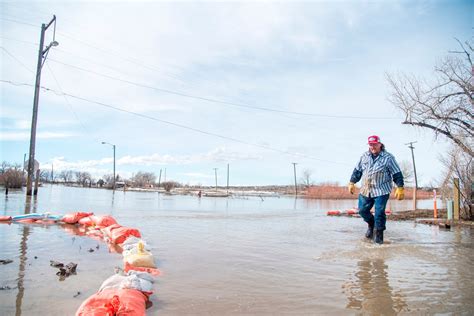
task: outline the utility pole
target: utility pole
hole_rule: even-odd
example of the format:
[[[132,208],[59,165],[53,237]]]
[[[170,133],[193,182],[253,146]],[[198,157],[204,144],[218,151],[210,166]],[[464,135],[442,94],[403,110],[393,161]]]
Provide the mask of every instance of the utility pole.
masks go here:
[[[116,186],[116,152],[116,146],[117,145],[102,141],[102,144],[107,144],[113,147],[113,190],[115,190]]]
[[[416,169],[415,162],[414,153],[413,149],[414,150],[413,144],[417,142],[415,141],[416,142],[411,142],[404,144],[406,145],[410,145],[407,147],[409,147],[411,151],[413,167],[415,180],[415,187],[413,191],[413,205],[415,211],[417,207],[417,190],[418,186]]]
[[[39,49],[38,56],[36,77],[33,108],[31,128],[30,143],[29,153],[27,183],[27,196],[32,196],[32,185],[34,174],[35,151],[36,139],[36,132],[38,111],[39,95],[40,89],[41,73],[42,67],[46,58],[51,47],[59,45],[55,40],[56,17],[57,16],[53,15],[53,19],[46,25],[43,23],[41,27],[41,31]],[[43,49],[44,43],[45,33],[48,28],[54,21],[54,27],[53,40],[47,47]]]
[[[166,168],[164,168],[164,182],[166,182]]]
[[[116,159],[115,161],[116,157],[116,147],[117,146],[113,145],[113,174],[114,178],[113,183],[113,190],[115,190],[116,186]]]
[[[158,186],[159,188],[161,184],[161,181],[162,169],[160,169],[159,179]]]
[[[297,196],[297,187],[296,172],[296,164],[298,163],[293,162],[292,165],[293,163],[294,170],[294,174],[295,190],[295,196]]]
[[[23,176],[24,178],[26,167],[25,168],[26,161],[26,153],[24,154],[23,165]],[[22,182],[23,184],[23,179]]]
[[[217,192],[217,169],[219,168],[213,168],[215,172],[215,189]]]
[[[229,164],[227,164],[227,194],[229,191]]]

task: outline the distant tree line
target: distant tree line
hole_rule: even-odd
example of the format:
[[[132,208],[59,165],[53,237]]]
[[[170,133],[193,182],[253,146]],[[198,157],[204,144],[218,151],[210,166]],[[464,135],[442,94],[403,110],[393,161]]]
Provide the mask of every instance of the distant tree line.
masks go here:
[[[98,187],[113,188],[114,178],[112,174],[106,174],[98,179],[94,178],[90,172],[70,170],[64,170],[54,173],[50,170],[40,170],[39,179],[40,183],[54,183],[79,186],[84,187]],[[148,188],[153,188],[162,187],[168,192],[174,188],[181,187],[181,183],[174,181],[157,182],[157,176],[152,172],[139,171],[129,179],[123,178],[117,174],[115,180],[116,186],[125,187]],[[26,185],[26,180],[27,174],[20,164],[9,163],[5,161],[0,166],[0,184],[8,188],[20,188]]]

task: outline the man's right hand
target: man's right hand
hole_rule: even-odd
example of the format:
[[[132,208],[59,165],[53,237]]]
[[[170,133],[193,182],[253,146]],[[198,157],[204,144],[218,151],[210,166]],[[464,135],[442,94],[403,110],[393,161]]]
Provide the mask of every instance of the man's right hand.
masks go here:
[[[355,184],[351,182],[350,182],[348,186],[348,190],[350,194],[354,194],[355,188]]]

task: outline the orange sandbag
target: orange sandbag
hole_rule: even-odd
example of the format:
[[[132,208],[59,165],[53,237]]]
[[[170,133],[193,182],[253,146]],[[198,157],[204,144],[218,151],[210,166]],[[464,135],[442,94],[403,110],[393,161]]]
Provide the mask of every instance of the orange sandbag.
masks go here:
[[[337,210],[329,210],[331,211],[327,211],[327,215],[331,216],[332,215],[341,215],[341,211]]]
[[[15,222],[26,223],[34,223],[38,220],[34,218],[26,218],[24,219],[18,220]]]
[[[105,235],[106,236],[110,238],[112,235],[112,231],[117,228],[122,227],[120,224],[115,224],[111,225],[102,229],[102,231]]]
[[[133,236],[138,237],[136,238],[141,238],[141,234],[140,233],[137,229],[133,228],[125,227],[121,226],[111,230],[111,236],[109,236],[111,242],[115,244],[122,244],[128,237]]]
[[[140,316],[145,315],[146,303],[148,299],[146,295],[139,291],[134,289],[107,289],[91,296],[83,302],[77,311],[76,316],[91,316],[114,315]]]
[[[10,216],[0,216],[0,221],[11,221],[12,219],[12,217]]]
[[[97,216],[93,215],[91,216],[90,217],[93,222],[94,222],[95,226],[97,226],[101,228],[111,226],[109,225],[117,224],[117,221],[111,216],[106,215],[104,216]]]
[[[72,213],[64,215],[61,221],[62,221],[69,224],[74,224],[78,222],[79,222],[80,219],[93,215],[93,213],[79,212],[74,212],[76,213]]]
[[[131,270],[135,271],[146,272],[152,274],[150,275],[158,276],[162,274],[161,270],[157,269],[158,268],[141,267],[137,267],[132,265],[125,261],[124,268],[124,272],[127,272]]]
[[[346,209],[346,214],[351,215],[358,214],[358,210],[356,209],[348,209],[347,211]]]
[[[94,224],[94,223],[91,218],[90,216],[82,218],[77,222],[81,225],[86,226],[93,226]]]

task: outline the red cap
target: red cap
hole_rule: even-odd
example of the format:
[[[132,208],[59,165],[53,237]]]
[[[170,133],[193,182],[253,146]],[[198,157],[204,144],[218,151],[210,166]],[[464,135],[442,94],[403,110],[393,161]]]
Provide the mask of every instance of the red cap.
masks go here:
[[[380,143],[380,138],[378,136],[374,135],[370,136],[368,138],[368,144],[375,144]]]

